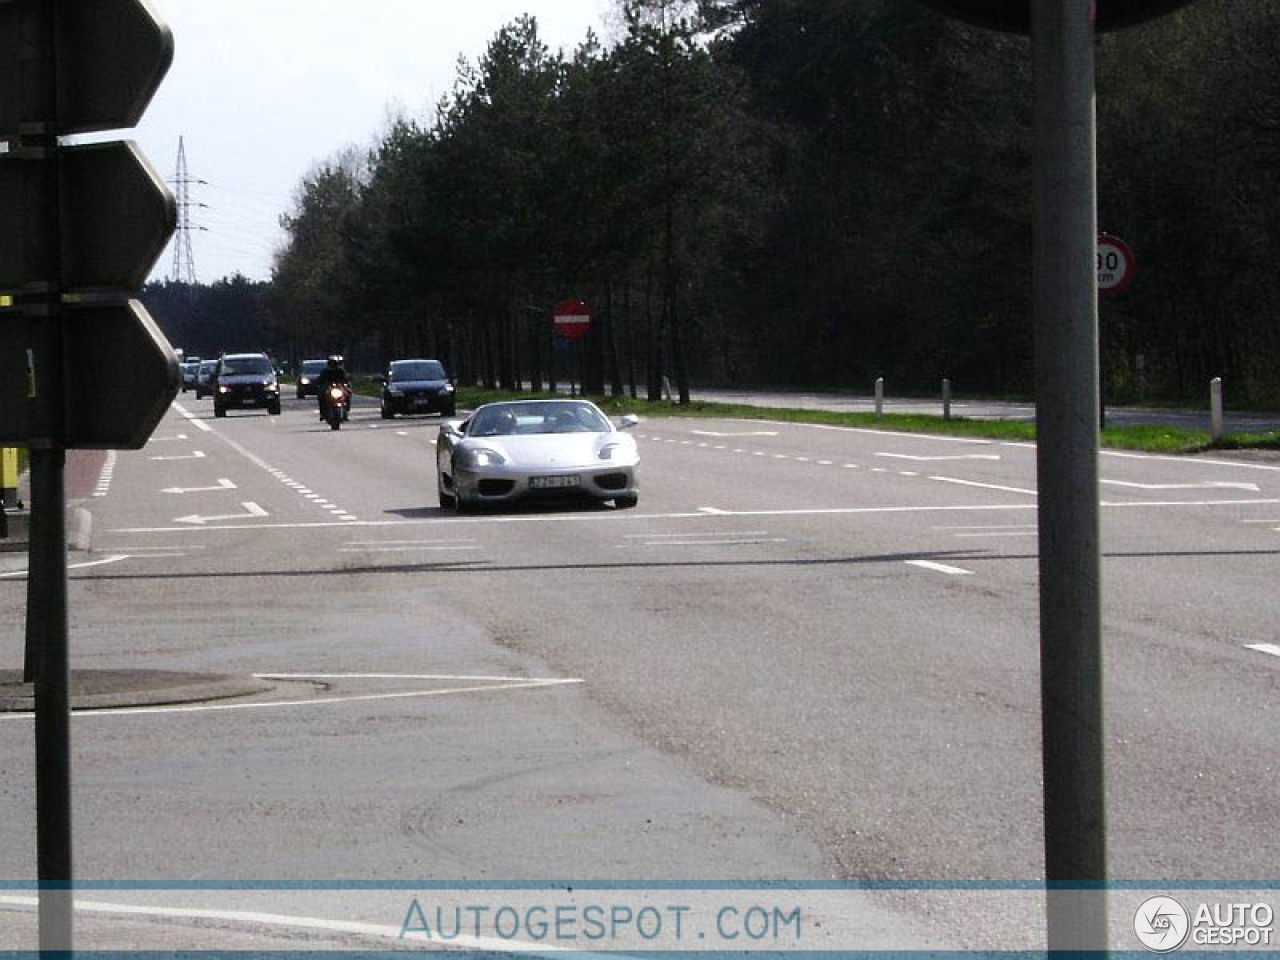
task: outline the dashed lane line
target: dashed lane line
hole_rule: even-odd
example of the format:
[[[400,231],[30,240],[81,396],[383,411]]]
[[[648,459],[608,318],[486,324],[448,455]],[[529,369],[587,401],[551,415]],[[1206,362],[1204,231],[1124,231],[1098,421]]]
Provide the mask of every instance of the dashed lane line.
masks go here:
[[[924,560],[910,560],[905,562],[906,564],[952,576],[973,576],[974,572],[966,569]]]

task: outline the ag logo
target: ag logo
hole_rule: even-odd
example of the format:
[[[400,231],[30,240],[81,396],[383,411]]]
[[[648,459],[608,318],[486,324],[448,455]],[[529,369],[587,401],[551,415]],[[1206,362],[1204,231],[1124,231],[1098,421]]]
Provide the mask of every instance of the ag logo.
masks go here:
[[[1144,901],[1138,908],[1134,917],[1134,932],[1144,947],[1153,952],[1164,953],[1176,950],[1186,941],[1190,927],[1190,916],[1180,902],[1169,896],[1153,896]]]

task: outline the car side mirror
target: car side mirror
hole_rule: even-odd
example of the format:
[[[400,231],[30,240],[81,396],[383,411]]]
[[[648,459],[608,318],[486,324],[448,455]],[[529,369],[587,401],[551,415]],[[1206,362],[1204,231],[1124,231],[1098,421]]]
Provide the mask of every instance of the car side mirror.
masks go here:
[[[441,423],[441,431],[446,434],[452,436],[461,436],[463,423],[461,421],[453,420],[448,420]]]
[[[620,429],[626,430],[637,426],[640,422],[639,417],[633,414],[628,414],[620,418],[619,425]]]

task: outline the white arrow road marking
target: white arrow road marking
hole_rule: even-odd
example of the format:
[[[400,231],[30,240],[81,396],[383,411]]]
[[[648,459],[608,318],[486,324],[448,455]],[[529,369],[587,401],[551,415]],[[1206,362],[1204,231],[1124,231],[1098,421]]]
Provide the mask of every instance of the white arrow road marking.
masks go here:
[[[1280,657],[1280,646],[1273,644],[1261,643],[1259,644],[1245,644],[1246,648],[1275,656]]]
[[[244,519],[263,518],[269,516],[268,512],[253,502],[242,502],[241,506],[245,508],[245,513],[230,515],[210,516],[192,515],[175,518],[174,523],[185,523],[202,525],[211,522]]]
[[[913,461],[943,461],[966,460],[990,460],[994,461],[1002,459],[999,454],[942,455],[936,456],[925,456],[883,452],[878,452],[873,455],[880,457],[903,459]]]
[[[191,488],[185,488],[177,487],[165,488],[160,492],[178,494],[182,494],[196,492],[204,492],[235,489],[237,488],[236,484],[227,478],[219,478],[216,486],[211,486]]]
[[[777,431],[758,431],[736,432],[720,432],[697,430],[692,430],[691,433],[695,435],[720,438],[737,437],[766,436],[778,436]]]
[[[921,568],[954,576],[965,576],[974,575],[974,572],[965,569],[923,560],[911,560],[905,562],[906,564],[916,566]]]
[[[931,480],[967,486],[1024,494],[1032,496],[1038,496],[1036,491],[1027,489],[965,480],[957,478],[938,476],[930,476]]]
[[[99,560],[91,561],[68,565],[67,570],[80,569],[99,566],[113,563],[128,559],[130,555],[124,554],[119,555],[113,555]],[[25,570],[19,570],[4,573],[0,573],[0,578],[14,578],[25,577],[29,571]]]
[[[155,461],[169,461],[195,459],[204,459],[206,454],[202,451],[196,450],[190,455],[164,456],[154,456],[149,459]]]
[[[1150,484],[1102,479],[1100,483],[1116,486],[1148,490],[1214,489],[1236,489],[1259,493],[1260,489],[1257,484],[1246,482],[1214,481],[1195,483]]]

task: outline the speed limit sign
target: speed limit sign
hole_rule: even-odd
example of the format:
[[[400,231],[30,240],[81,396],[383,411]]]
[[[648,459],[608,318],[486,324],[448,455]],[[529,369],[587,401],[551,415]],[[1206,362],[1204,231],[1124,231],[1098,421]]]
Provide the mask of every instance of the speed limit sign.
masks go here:
[[[1096,263],[1097,287],[1100,293],[1116,293],[1123,289],[1131,280],[1136,266],[1135,259],[1132,251],[1126,243],[1117,237],[1105,233],[1098,235],[1096,249]]]

